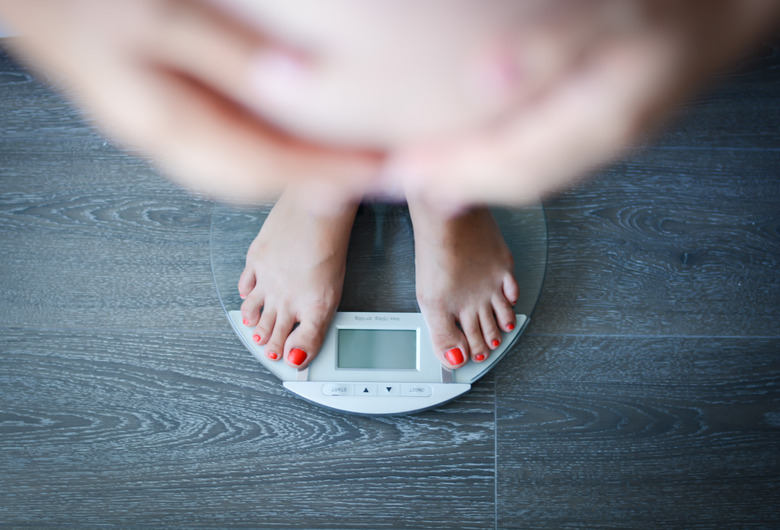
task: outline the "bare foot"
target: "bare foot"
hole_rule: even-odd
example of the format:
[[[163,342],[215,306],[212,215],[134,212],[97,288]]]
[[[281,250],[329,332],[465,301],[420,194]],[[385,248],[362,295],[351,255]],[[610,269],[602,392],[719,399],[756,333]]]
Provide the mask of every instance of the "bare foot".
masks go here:
[[[513,275],[513,259],[494,218],[487,208],[476,208],[454,216],[448,216],[427,206],[423,201],[409,200],[409,207],[414,227],[417,299],[429,328],[435,353],[445,367],[460,368],[470,359],[482,363],[501,342],[500,330],[511,331],[515,325],[515,316],[512,308],[519,294],[518,285]]]
[[[247,253],[246,266],[240,277],[238,286],[240,294],[245,300],[240,308],[244,324],[255,327],[253,341],[264,346],[266,355],[272,360],[284,359],[287,364],[298,369],[304,369],[317,355],[341,297],[350,231],[356,214],[357,204],[349,203],[337,208],[322,209],[315,205],[312,194],[300,188],[289,187],[273,208]]]

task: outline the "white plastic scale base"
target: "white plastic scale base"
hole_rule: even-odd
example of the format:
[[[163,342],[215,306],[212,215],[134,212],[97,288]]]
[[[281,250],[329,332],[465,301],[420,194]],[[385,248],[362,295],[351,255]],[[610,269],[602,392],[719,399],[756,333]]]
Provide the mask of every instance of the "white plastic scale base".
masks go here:
[[[443,367],[434,354],[427,327],[421,313],[376,313],[340,312],[336,314],[319,353],[305,370],[297,370],[287,365],[283,360],[273,361],[266,357],[263,348],[252,341],[253,328],[243,325],[240,311],[229,311],[230,322],[241,339],[253,355],[291,391],[307,400],[330,408],[353,413],[376,415],[412,413],[443,404],[468,391],[473,383],[488,372],[512,346],[528,324],[528,316],[517,314],[516,326],[512,332],[503,333],[500,346],[483,362],[470,361],[463,367],[453,371]]]

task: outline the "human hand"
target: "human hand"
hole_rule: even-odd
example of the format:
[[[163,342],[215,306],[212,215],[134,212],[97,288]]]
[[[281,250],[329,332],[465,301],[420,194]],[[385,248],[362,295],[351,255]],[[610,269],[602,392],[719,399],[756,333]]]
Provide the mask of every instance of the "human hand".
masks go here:
[[[36,67],[54,71],[65,82],[65,91],[109,134],[125,146],[147,155],[182,185],[216,198],[242,202],[259,201],[278,191],[289,179],[332,181],[358,193],[366,179],[375,172],[380,155],[363,151],[333,150],[289,137],[263,121],[256,112],[258,97],[250,81],[263,56],[268,61],[295,68],[295,62],[306,60],[270,42],[201,1],[188,0],[0,0],[0,19],[23,37],[14,38],[12,48]]]
[[[708,74],[728,63],[776,23],[780,5],[772,0],[701,2],[680,4],[655,0],[631,2],[588,2],[588,11],[575,17],[554,17],[517,35],[495,58],[489,84],[493,97],[514,97],[513,109],[502,118],[469,133],[400,148],[388,161],[383,180],[389,188],[425,198],[429,204],[451,212],[476,203],[519,205],[529,203],[608,162],[664,121],[675,105]]]

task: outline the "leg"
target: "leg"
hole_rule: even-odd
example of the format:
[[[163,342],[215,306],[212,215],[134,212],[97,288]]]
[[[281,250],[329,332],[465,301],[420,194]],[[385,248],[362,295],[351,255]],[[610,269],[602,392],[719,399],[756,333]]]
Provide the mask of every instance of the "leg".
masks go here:
[[[446,215],[428,206],[423,199],[409,199],[409,207],[414,227],[415,243],[416,284],[418,302],[428,325],[436,354],[444,366],[455,368],[462,366],[471,358],[474,362],[483,362],[500,343],[500,330],[511,331],[515,325],[515,316],[512,308],[519,294],[518,285],[513,275],[513,259],[494,218],[487,208],[480,207],[455,215]]]
[[[273,360],[284,359],[287,364],[296,368],[305,368],[317,354],[341,297],[345,270],[348,243],[358,204],[350,200],[342,200],[340,204],[330,202],[326,210],[321,207],[322,198],[310,188],[292,184],[285,192],[273,208],[247,253],[246,266],[239,280],[239,292],[245,300],[241,308],[243,323],[255,327],[254,341],[265,346],[266,355]]]

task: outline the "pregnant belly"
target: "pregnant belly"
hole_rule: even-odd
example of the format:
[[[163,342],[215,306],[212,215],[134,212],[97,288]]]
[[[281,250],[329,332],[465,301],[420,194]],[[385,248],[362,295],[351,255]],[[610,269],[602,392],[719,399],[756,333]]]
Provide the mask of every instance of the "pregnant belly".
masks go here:
[[[311,66],[304,74],[283,80],[271,76],[272,70],[258,69],[259,112],[267,119],[289,133],[325,144],[388,149],[462,131],[487,120],[504,110],[508,102],[486,96],[476,72],[476,63],[488,44],[518,13],[523,2],[467,0],[386,1],[338,0],[327,2],[260,0],[217,0],[227,4],[271,37],[301,49],[312,56]]]

